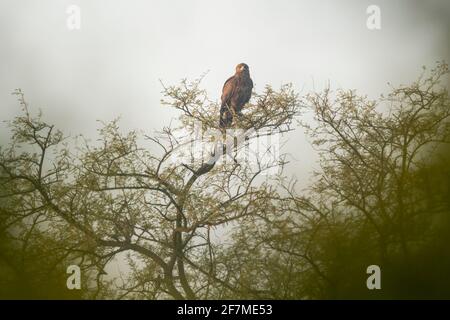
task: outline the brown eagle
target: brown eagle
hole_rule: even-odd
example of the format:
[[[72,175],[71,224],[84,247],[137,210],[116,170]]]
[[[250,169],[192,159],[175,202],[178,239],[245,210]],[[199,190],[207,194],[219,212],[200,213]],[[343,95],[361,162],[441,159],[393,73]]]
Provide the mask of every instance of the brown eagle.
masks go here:
[[[248,64],[241,63],[236,66],[236,73],[226,81],[223,87],[221,99],[220,118],[219,124],[221,128],[229,127],[233,121],[233,117],[236,115],[240,115],[243,107],[250,99],[253,86],[253,82],[250,77]]]

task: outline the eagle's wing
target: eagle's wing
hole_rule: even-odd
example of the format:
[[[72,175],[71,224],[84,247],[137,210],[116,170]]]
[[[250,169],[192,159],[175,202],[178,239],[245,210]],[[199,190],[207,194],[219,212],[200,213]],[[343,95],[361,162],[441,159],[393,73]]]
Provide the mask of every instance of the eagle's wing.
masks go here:
[[[242,104],[244,105],[244,104],[248,103],[251,97],[253,86],[253,81],[249,78],[245,86],[245,92],[243,98]]]
[[[221,100],[222,102],[222,106],[229,103],[229,102],[231,98],[235,92],[237,85],[236,80],[237,79],[233,76],[226,80],[226,81],[224,84],[222,92]]]

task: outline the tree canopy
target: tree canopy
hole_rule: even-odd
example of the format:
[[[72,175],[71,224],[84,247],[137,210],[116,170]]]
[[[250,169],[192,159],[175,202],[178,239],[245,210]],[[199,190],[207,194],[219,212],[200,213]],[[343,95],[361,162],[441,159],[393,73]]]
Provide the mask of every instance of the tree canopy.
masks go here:
[[[450,284],[445,272],[450,269],[450,257],[446,245],[450,229],[450,154],[447,147],[450,140],[450,104],[447,90],[441,81],[448,73],[447,64],[441,62],[410,85],[393,87],[388,95],[374,101],[351,90],[325,90],[300,96],[290,84],[275,89],[267,85],[261,93],[254,93],[241,118],[235,122],[231,138],[218,128],[218,104],[207,97],[200,80],[164,87],[162,105],[179,110],[178,124],[151,135],[135,131],[122,133],[118,120],[106,124],[98,130],[99,138],[95,143],[83,138],[72,139],[45,120],[43,114],[34,114],[21,90],[15,91],[23,113],[10,122],[11,138],[0,150],[0,279],[4,284],[0,295],[38,298],[245,299],[267,298],[278,299],[333,298],[450,297]],[[295,179],[289,179],[283,170],[287,162],[284,149],[274,150],[274,135],[289,136],[291,130],[305,130],[319,155],[321,167],[307,191],[298,190]],[[366,286],[366,268],[374,263],[383,269],[383,291],[369,291]],[[73,263],[82,269],[82,291],[72,291],[65,288],[66,268]],[[111,277],[105,271],[107,264],[119,263],[128,269],[121,276]],[[306,124],[301,112],[313,112],[314,120]],[[44,287],[55,288],[44,294],[39,289]]]

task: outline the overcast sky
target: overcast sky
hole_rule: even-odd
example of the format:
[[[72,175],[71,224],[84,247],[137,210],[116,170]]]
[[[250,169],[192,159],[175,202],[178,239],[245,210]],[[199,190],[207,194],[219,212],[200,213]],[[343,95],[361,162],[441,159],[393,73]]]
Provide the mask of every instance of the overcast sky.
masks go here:
[[[387,82],[395,84],[411,82],[419,74],[421,65],[433,66],[436,60],[449,59],[449,35],[450,1],[366,1],[362,0],[342,1],[274,1],[225,1],[201,0],[197,1],[91,0],[0,0],[0,120],[10,119],[19,112],[15,98],[10,93],[16,88],[22,88],[33,108],[41,108],[46,118],[69,134],[81,133],[94,137],[98,119],[107,121],[121,115],[123,129],[144,129],[149,132],[163,128],[177,113],[159,105],[161,97],[160,79],[167,84],[173,84],[184,78],[195,78],[209,70],[203,83],[212,100],[219,99],[223,82],[233,74],[235,65],[241,62],[248,63],[257,92],[269,83],[275,87],[290,82],[303,93],[322,88],[329,81],[332,87],[353,88],[374,98],[388,89]],[[286,148],[297,160],[290,164],[289,171],[305,181],[315,164],[315,157],[303,133],[299,130],[292,134]],[[381,30],[370,30],[366,27],[367,7],[373,3],[381,8]],[[66,23],[68,6],[73,4],[81,8],[81,30],[68,30]],[[7,142],[3,124],[0,130],[1,143]]]

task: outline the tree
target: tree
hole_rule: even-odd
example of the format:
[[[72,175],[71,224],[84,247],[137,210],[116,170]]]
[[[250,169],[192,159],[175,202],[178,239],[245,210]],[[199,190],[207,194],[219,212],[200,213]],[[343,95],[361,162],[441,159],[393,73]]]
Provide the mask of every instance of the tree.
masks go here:
[[[425,73],[412,85],[393,88],[391,93],[377,102],[358,95],[352,90],[339,90],[334,94],[330,89],[307,95],[306,101],[314,115],[314,123],[302,123],[311,137],[320,157],[321,169],[308,193],[300,195],[296,192],[295,181],[282,181],[285,191],[277,206],[282,212],[257,230],[247,231],[250,226],[244,226],[236,245],[240,248],[257,248],[260,252],[248,258],[248,264],[270,256],[275,265],[258,281],[269,281],[272,288],[271,296],[278,298],[349,298],[450,297],[442,266],[448,266],[449,257],[443,247],[449,227],[448,180],[449,157],[442,157],[442,150],[450,141],[450,104],[447,90],[439,84],[448,71],[447,65],[440,62],[428,77]],[[367,265],[377,264],[384,270],[385,288],[380,291],[368,291],[365,285]],[[440,261],[438,268],[434,261]],[[420,290],[421,286],[430,290]]]
[[[299,110],[299,100],[291,86],[283,86],[278,92],[267,86],[262,94],[255,94],[243,117],[234,127],[242,129],[235,139],[221,141],[221,131],[215,133],[216,141],[205,140],[205,157],[198,157],[185,141],[180,141],[175,128],[165,128],[157,136],[143,136],[142,147],[138,142],[140,138],[137,132],[121,133],[116,120],[99,129],[100,141],[97,145],[84,141],[76,143],[76,153],[62,133],[43,121],[40,115],[33,117],[21,91],[15,91],[24,113],[10,124],[13,132],[11,145],[0,152],[1,183],[9,190],[0,197],[8,199],[1,207],[7,214],[5,223],[11,226],[24,221],[34,220],[39,216],[42,221],[41,231],[51,236],[54,242],[63,239],[65,254],[64,264],[69,260],[82,263],[86,271],[97,281],[96,290],[90,291],[91,283],[85,284],[89,297],[96,297],[104,292],[101,279],[106,264],[121,252],[128,252],[130,275],[113,295],[120,298],[126,297],[191,299],[215,297],[242,290],[238,283],[233,282],[227,269],[221,268],[225,263],[217,253],[225,244],[211,240],[211,232],[227,225],[267,214],[268,200],[273,188],[270,181],[256,181],[262,172],[278,165],[283,166],[282,158],[263,163],[258,160],[251,165],[238,159],[238,155],[260,132],[264,135],[289,131],[294,116]],[[195,120],[211,131],[217,128],[217,105],[206,98],[198,80],[190,83],[183,81],[180,85],[165,88],[163,103],[181,111],[180,123],[193,133]],[[187,162],[183,154],[187,149],[189,156]],[[9,235],[16,233],[9,227]]]
[[[329,193],[331,198],[337,203],[351,207],[350,213],[360,215],[364,222],[370,225],[376,235],[382,261],[389,255],[390,251],[399,251],[407,258],[411,249],[409,243],[415,240],[407,238],[406,231],[410,229],[418,219],[430,213],[423,207],[413,190],[417,184],[415,177],[419,169],[427,165],[429,159],[435,156],[434,152],[439,146],[450,142],[450,133],[448,121],[450,114],[448,91],[437,86],[443,76],[449,72],[446,64],[439,64],[428,79],[423,74],[418,81],[409,86],[396,87],[386,98],[380,100],[388,106],[387,112],[377,111],[377,103],[355,95],[354,91],[339,91],[334,101],[331,100],[329,89],[321,94],[310,95],[309,100],[314,108],[318,126],[310,130],[315,144],[322,152],[322,164],[323,172],[318,183],[315,187],[317,192]]]
[[[255,93],[231,132],[224,132],[218,126],[218,105],[207,97],[198,80],[164,88],[162,104],[180,111],[178,127],[167,127],[151,136],[134,131],[122,134],[117,119],[99,129],[100,138],[95,144],[85,139],[70,140],[42,119],[41,115],[32,116],[21,90],[15,91],[24,112],[11,123],[12,143],[0,150],[0,204],[2,236],[11,246],[6,261],[30,254],[18,249],[31,245],[42,261],[52,253],[51,268],[42,267],[42,278],[52,270],[60,270],[55,284],[68,264],[80,264],[84,276],[82,296],[86,298],[209,299],[392,298],[435,298],[450,297],[448,276],[444,273],[450,268],[450,257],[446,245],[450,228],[449,181],[450,103],[447,90],[439,82],[448,74],[447,64],[439,63],[436,68],[408,86],[393,87],[390,94],[374,102],[352,90],[313,92],[301,98],[288,84],[277,91],[268,86],[261,94]],[[313,121],[300,124],[309,134],[320,158],[321,168],[309,190],[300,191],[294,179],[290,179],[282,172],[287,160],[284,153],[274,149],[277,134],[286,134],[293,129],[298,113],[309,110],[315,116]],[[367,266],[380,265],[382,274],[382,290],[367,290]],[[129,271],[120,279],[105,278],[105,269],[114,259],[127,263]],[[17,267],[10,263],[9,273]]]

